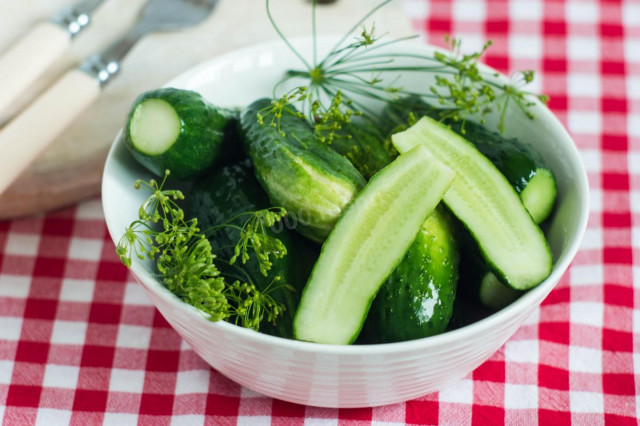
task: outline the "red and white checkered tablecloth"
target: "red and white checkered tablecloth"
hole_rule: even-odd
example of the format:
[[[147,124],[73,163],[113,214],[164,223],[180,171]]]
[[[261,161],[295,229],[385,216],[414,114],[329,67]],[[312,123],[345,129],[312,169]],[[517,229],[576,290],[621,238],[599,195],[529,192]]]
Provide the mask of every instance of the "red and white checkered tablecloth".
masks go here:
[[[568,272],[538,310],[491,359],[454,386],[412,401],[386,407],[338,410],[299,406],[267,398],[231,382],[204,363],[168,325],[116,257],[103,218],[99,199],[37,218],[0,222],[0,422],[5,425],[50,425],[207,424],[274,425],[525,424],[636,425],[640,416],[640,173],[640,1],[548,0],[403,0],[407,12],[426,41],[442,46],[445,33],[463,38],[463,50],[478,49],[488,38],[494,42],[484,61],[503,72],[519,69],[537,69],[536,89],[550,95],[550,107],[574,136],[589,175],[591,198],[589,225],[581,248]]]

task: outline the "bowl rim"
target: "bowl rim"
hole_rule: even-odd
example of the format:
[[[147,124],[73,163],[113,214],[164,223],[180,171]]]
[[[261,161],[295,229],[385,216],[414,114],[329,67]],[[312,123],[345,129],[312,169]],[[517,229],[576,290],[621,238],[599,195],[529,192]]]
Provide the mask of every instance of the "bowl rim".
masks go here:
[[[564,255],[559,262],[554,262],[551,274],[542,282],[505,307],[479,320],[456,329],[436,335],[403,342],[359,345],[338,345],[317,343],[288,339],[254,331],[225,321],[212,322],[207,319],[205,314],[194,307],[183,302],[167,289],[139,262],[134,258],[130,270],[143,285],[147,291],[151,291],[174,309],[178,309],[184,314],[208,327],[237,335],[245,339],[271,346],[277,346],[294,351],[331,355],[386,355],[401,352],[415,351],[432,346],[439,346],[464,339],[478,332],[498,326],[505,318],[514,317],[520,312],[525,312],[527,307],[534,309],[540,304],[530,302],[538,297],[541,302],[560,280],[573,260],[579,248],[587,226],[589,207],[589,189],[586,171],[575,142],[558,118],[541,102],[537,98],[531,100],[536,103],[536,120],[543,121],[553,128],[562,138],[566,147],[578,161],[577,182],[576,186],[581,196],[579,207],[581,213],[577,220],[576,235],[564,251]],[[164,87],[176,87],[174,82],[196,75],[214,64],[232,60],[236,57],[255,53],[259,51],[279,51],[286,48],[279,38],[234,50],[211,58],[181,73],[166,83]],[[104,169],[101,188],[104,194],[107,181],[106,177],[122,134],[121,128],[109,150]],[[401,45],[427,53],[436,51],[447,52],[441,48],[423,42],[403,41]],[[103,212],[109,233],[113,241],[117,244],[117,233],[109,219],[111,215],[103,202]],[[313,37],[291,37],[290,42],[295,46],[308,44]],[[334,41],[341,37],[334,35],[318,36],[318,42]],[[500,78],[508,78],[485,64],[479,64],[482,70],[498,74]]]

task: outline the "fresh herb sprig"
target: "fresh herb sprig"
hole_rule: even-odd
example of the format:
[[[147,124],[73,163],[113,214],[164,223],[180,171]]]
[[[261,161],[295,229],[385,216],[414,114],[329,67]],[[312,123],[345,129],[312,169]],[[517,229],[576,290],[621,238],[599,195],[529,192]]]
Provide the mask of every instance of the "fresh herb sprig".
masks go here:
[[[205,233],[211,236],[223,228],[233,228],[239,231],[239,239],[233,250],[233,256],[228,260],[229,265],[234,265],[239,258],[242,264],[246,264],[253,253],[257,261],[259,269],[262,275],[267,277],[270,270],[273,265],[272,259],[282,259],[287,253],[287,249],[280,239],[273,237],[267,230],[283,219],[287,214],[286,208],[278,207],[270,207],[253,212],[244,212],[230,219],[226,223],[208,228]],[[244,217],[248,217],[241,226],[233,225]],[[276,276],[277,280],[281,278]]]
[[[303,113],[291,107],[292,104],[306,101],[309,99],[308,88],[305,86],[299,86],[279,97],[272,100],[270,106],[264,109],[257,114],[257,119],[259,124],[263,126],[266,122],[271,127],[275,128],[281,136],[285,136],[285,132],[280,128],[280,119],[284,113],[291,114],[303,118],[305,117]]]
[[[432,56],[420,55],[398,52],[385,52],[383,48],[415,37],[386,40],[384,35],[377,35],[374,23],[367,27],[366,23],[373,14],[393,0],[381,1],[360,19],[340,40],[323,59],[318,61],[315,8],[315,0],[312,6],[313,50],[313,62],[309,62],[293,46],[279,28],[270,12],[270,1],[266,0],[267,13],[273,27],[285,43],[305,67],[301,70],[289,70],[281,81],[274,87],[273,126],[279,128],[279,114],[290,112],[285,106],[289,103],[297,103],[303,113],[316,127],[320,135],[330,142],[342,125],[349,122],[351,114],[372,113],[363,98],[386,102],[393,101],[409,96],[435,100],[442,106],[441,118],[464,122],[469,118],[473,117],[483,122],[488,114],[497,112],[499,116],[498,129],[505,132],[505,119],[508,106],[513,104],[529,118],[534,118],[531,108],[535,105],[532,96],[546,103],[547,97],[524,90],[524,86],[534,79],[534,71],[523,71],[515,74],[519,76],[515,81],[503,83],[496,79],[496,74],[480,71],[479,60],[492,43],[488,41],[480,51],[468,54],[461,54],[461,40],[453,38],[445,38],[450,53],[437,52]],[[397,84],[400,74],[410,72],[435,74],[435,83],[425,88],[423,93],[412,92]],[[279,88],[292,78],[302,78],[308,82],[282,96],[278,95]],[[340,100],[338,107],[333,101],[337,96]]]
[[[147,259],[155,262],[159,278],[170,291],[185,302],[194,306],[206,314],[211,321],[226,320],[256,330],[264,318],[273,323],[284,311],[284,306],[276,303],[270,294],[281,277],[273,277],[270,285],[259,291],[253,283],[235,279],[222,273],[215,264],[217,259],[208,240],[198,227],[197,219],[187,219],[178,202],[184,198],[181,191],[163,188],[169,174],[167,170],[162,182],[137,180],[135,184],[136,189],[143,189],[151,192],[139,209],[139,218],[131,223],[117,245],[116,252],[125,266],[131,267],[133,257],[143,260]],[[280,241],[266,234],[265,227],[271,226],[284,217],[286,210],[278,208],[272,208],[243,214],[249,217],[241,229],[241,236],[234,250],[236,254],[227,263],[233,264],[238,256],[246,264],[252,250],[257,258],[261,272],[266,276],[272,265],[270,258],[286,256],[286,250]]]
[[[445,106],[440,118],[463,122],[462,130],[464,133],[464,122],[469,117],[476,116],[483,124],[487,115],[495,111],[499,113],[498,127],[501,132],[505,132],[505,120],[507,109],[510,103],[514,104],[530,119],[536,118],[530,110],[535,104],[530,97],[536,97],[544,103],[548,100],[547,95],[537,95],[522,88],[532,82],[535,74],[532,70],[517,72],[518,77],[507,83],[498,83],[497,74],[488,75],[480,71],[478,61],[491,45],[491,41],[486,42],[480,51],[469,54],[461,53],[462,40],[446,36],[445,40],[451,53],[434,52],[434,58],[447,67],[447,71],[435,76],[435,85],[430,88],[431,93],[438,97],[440,105]]]

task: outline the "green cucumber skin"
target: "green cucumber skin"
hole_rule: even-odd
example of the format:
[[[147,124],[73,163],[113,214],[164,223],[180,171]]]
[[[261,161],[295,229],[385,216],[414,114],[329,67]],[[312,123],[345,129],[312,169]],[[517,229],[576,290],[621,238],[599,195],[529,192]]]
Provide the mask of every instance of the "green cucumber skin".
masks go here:
[[[233,256],[233,248],[238,241],[240,234],[237,229],[225,227],[213,233],[205,233],[213,226],[223,224],[240,214],[269,207],[268,198],[254,177],[252,167],[248,159],[218,169],[196,181],[189,196],[189,215],[198,219],[198,227],[208,238],[216,255],[227,260]],[[264,289],[275,275],[282,277],[278,284],[288,284],[296,290],[292,291],[281,286],[270,293],[276,302],[284,304],[286,309],[283,316],[279,318],[276,326],[264,320],[260,325],[261,332],[287,338],[293,338],[292,323],[300,295],[308,273],[301,266],[300,254],[289,230],[283,227],[278,233],[268,229],[269,235],[280,239],[287,249],[287,255],[279,259],[273,259],[273,264],[268,277],[262,276],[254,255],[243,265],[237,260],[237,264],[247,273],[258,289]],[[220,268],[226,268],[229,272],[242,277],[242,273],[235,268],[220,263]],[[248,215],[232,220],[233,225],[242,226]]]
[[[367,313],[380,287],[403,259],[404,255],[415,239],[423,223],[439,202],[433,198],[440,199],[453,180],[454,173],[448,168],[439,163],[430,166],[428,162],[420,167],[420,177],[411,179],[409,184],[407,176],[401,176],[411,200],[420,199],[420,195],[430,194],[422,197],[420,206],[429,208],[422,220],[415,222],[415,234],[408,238],[405,234],[414,224],[403,221],[384,221],[388,233],[395,236],[394,244],[398,244],[399,237],[406,245],[397,253],[387,253],[385,261],[386,273],[379,279],[365,276],[370,268],[358,259],[372,247],[379,247],[379,244],[371,243],[362,244],[354,256],[338,256],[336,263],[331,260],[337,256],[331,251],[345,249],[332,243],[334,239],[338,241],[347,239],[346,247],[350,247],[347,234],[366,232],[373,233],[380,225],[380,216],[376,215],[377,222],[369,225],[365,231],[358,226],[360,214],[352,217],[350,212],[361,212],[375,191],[383,200],[387,198],[389,208],[399,202],[397,198],[392,204],[389,195],[385,194],[390,179],[398,179],[398,170],[404,165],[416,161],[417,151],[413,150],[399,157],[388,166],[372,177],[364,191],[360,193],[339,220],[329,238],[322,247],[319,258],[303,291],[294,322],[294,335],[296,339],[328,344],[351,344],[356,340],[366,319]],[[345,267],[351,270],[352,279],[348,277],[337,281],[332,278],[336,271],[344,271]],[[334,336],[326,337],[327,329],[331,335],[336,326],[340,328],[342,333],[347,330],[348,336],[336,340]],[[321,322],[323,338],[319,339],[315,336],[309,337],[309,328],[313,329]],[[346,312],[350,318],[351,324],[347,324],[337,317]],[[325,292],[327,288],[333,295],[317,297],[317,293]],[[415,204],[401,211],[406,215],[406,209],[415,211]],[[351,306],[335,306],[344,303]],[[416,217],[411,216],[411,220],[415,221]],[[424,158],[425,152],[419,154]]]
[[[372,176],[388,164],[397,156],[397,152],[390,144],[390,142],[378,128],[375,123],[361,117],[354,117],[351,122],[343,125],[338,137],[333,140],[330,145],[331,148],[345,157],[352,163],[365,179],[369,180]]]
[[[524,207],[517,193],[497,168],[468,141],[445,125],[426,116],[407,131],[395,134],[393,138],[394,145],[401,153],[417,144],[427,147],[433,156],[459,172],[450,189],[444,196],[443,201],[464,225],[477,242],[483,257],[495,275],[504,283],[519,290],[526,290],[542,282],[551,272],[553,264],[553,256],[543,233]],[[471,170],[453,163],[470,154],[469,160],[475,163],[474,173],[482,173],[487,177],[491,176],[493,191],[488,191],[486,187],[475,193],[469,193],[466,186],[479,185],[483,182],[469,181],[465,175]],[[535,266],[527,275],[522,273],[521,267],[513,268],[513,261]],[[496,192],[500,192],[501,201],[492,200]],[[485,214],[482,224],[475,219],[480,214]],[[521,239],[525,234],[528,239],[526,245]],[[505,261],[504,256],[512,257],[510,261]],[[537,258],[535,263],[531,263],[535,254]],[[509,205],[509,211],[505,211],[505,205]],[[473,210],[468,207],[475,202]],[[528,252],[528,257],[523,254],[524,250]],[[504,244],[509,244],[510,248],[505,248]],[[446,137],[446,141],[438,140]]]
[[[183,180],[189,180],[204,172],[220,159],[223,153],[225,134],[234,132],[237,121],[237,114],[232,111],[214,107],[196,92],[173,88],[163,88],[143,93],[135,100],[124,129],[124,138],[126,145],[136,160],[151,172],[158,176],[163,176],[167,169],[171,171],[171,176]],[[163,153],[158,155],[150,155],[138,150],[131,139],[130,127],[135,110],[140,104],[151,99],[161,99],[171,105],[181,120],[182,126],[178,137],[172,146]]]
[[[382,286],[372,304],[361,334],[364,343],[389,343],[417,339],[434,335],[444,332],[452,315],[457,288],[458,277],[459,251],[457,241],[457,225],[455,220],[441,203],[426,220],[416,238],[400,263]]]
[[[260,99],[247,107],[241,114],[240,124],[245,148],[254,165],[256,177],[268,195],[272,204],[285,207],[298,223],[296,230],[305,236],[317,242],[325,241],[343,211],[365,184],[365,180],[348,160],[316,139],[314,130],[304,119],[285,112],[280,119],[280,128],[286,135],[282,136],[277,128],[272,127],[267,123],[259,125],[256,114],[271,105],[271,99]]]
[[[382,129],[386,134],[391,134],[406,130],[409,126],[408,122],[411,114],[416,120],[425,114],[436,119],[437,108],[426,102],[419,97],[415,96],[409,96],[395,101],[388,102],[383,108],[380,119]]]

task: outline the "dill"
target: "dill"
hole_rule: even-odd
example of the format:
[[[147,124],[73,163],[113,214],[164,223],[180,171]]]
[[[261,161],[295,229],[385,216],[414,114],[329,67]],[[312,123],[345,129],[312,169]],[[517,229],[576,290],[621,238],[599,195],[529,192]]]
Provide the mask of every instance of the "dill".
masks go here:
[[[441,106],[441,120],[449,119],[463,122],[472,117],[484,124],[487,114],[498,113],[498,127],[501,132],[505,131],[505,118],[508,107],[513,104],[532,120],[535,115],[530,111],[535,105],[534,97],[546,103],[546,95],[538,95],[523,89],[534,79],[534,71],[529,70],[515,73],[515,78],[506,83],[500,82],[495,73],[481,71],[478,61],[491,45],[490,40],[477,53],[461,54],[461,40],[449,37],[445,39],[450,52],[436,51],[432,56],[389,50],[388,47],[416,37],[414,36],[388,40],[385,34],[379,35],[376,30],[375,23],[367,24],[370,16],[394,0],[384,0],[377,4],[352,26],[324,58],[318,60],[315,11],[316,1],[312,3],[313,61],[309,62],[293,45],[282,32],[273,18],[270,8],[270,1],[266,0],[266,8],[269,19],[276,32],[302,64],[304,69],[289,70],[274,88],[274,103],[272,109],[263,112],[264,116],[272,114],[271,126],[279,128],[280,114],[290,112],[285,106],[290,103],[298,103],[300,112],[295,113],[306,117],[315,126],[320,139],[330,143],[344,123],[349,123],[352,114],[376,115],[362,99],[386,102],[396,102],[408,96],[434,100]],[[407,90],[397,83],[402,73],[423,73],[434,74],[434,83],[426,83],[422,94]],[[278,95],[279,88],[285,83],[295,78],[306,80],[306,84],[300,85],[284,95]]]
[[[236,254],[229,262],[219,258],[214,254],[210,243],[198,227],[197,219],[186,219],[183,211],[177,203],[185,198],[181,191],[163,188],[169,174],[168,170],[160,184],[154,178],[147,182],[138,179],[135,184],[136,189],[143,189],[151,193],[139,208],[138,219],[131,223],[117,245],[116,252],[124,265],[130,268],[134,257],[155,262],[158,279],[173,293],[183,301],[203,311],[211,321],[226,320],[257,331],[263,319],[273,323],[284,312],[284,306],[275,302],[270,294],[280,279],[277,275],[265,289],[259,290],[248,278],[243,280],[222,273],[216,265],[216,261],[234,264],[238,255],[242,263],[246,263],[250,256],[250,252],[254,253],[260,266],[260,271],[266,276],[272,264],[270,258],[286,256],[286,250],[279,240],[266,235],[265,228],[273,225],[287,213],[284,209],[274,208],[243,213],[249,217],[241,228],[241,236],[234,249]]]

